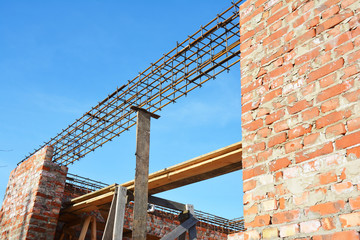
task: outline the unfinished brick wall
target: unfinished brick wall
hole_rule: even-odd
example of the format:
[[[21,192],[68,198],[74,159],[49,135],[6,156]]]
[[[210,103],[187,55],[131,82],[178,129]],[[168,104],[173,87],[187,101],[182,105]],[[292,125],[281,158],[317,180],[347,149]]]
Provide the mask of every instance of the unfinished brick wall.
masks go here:
[[[22,163],[11,172],[2,207],[0,211],[0,239],[27,239],[31,240],[48,239],[54,239],[57,221],[61,205],[61,198],[64,190],[67,168],[59,166],[51,161],[53,149],[50,147],[45,147],[34,155]]]
[[[360,71],[360,2],[356,0],[248,0],[240,7],[242,112],[243,158],[244,208],[246,233],[233,235],[229,239],[287,238],[292,239],[359,239],[360,221]]]
[[[173,230],[181,224],[178,219],[178,215],[163,211],[159,210],[155,210],[155,213],[148,213],[147,228],[147,233],[149,238],[154,239],[159,239]],[[218,226],[209,224],[203,222],[199,222],[196,227],[197,231],[197,239],[210,240],[226,240],[228,230]],[[66,206],[66,203],[71,199],[78,197],[87,193],[87,191],[70,184],[66,184],[64,193],[62,198],[63,206]],[[125,235],[124,240],[131,240],[132,238],[128,236],[132,230],[133,214],[133,201],[125,209],[124,229]],[[100,225],[105,226],[105,221],[97,211],[93,211],[89,213],[89,214],[97,217],[97,221],[99,228],[99,237],[101,237],[103,233]],[[62,228],[65,223],[60,220],[58,225],[57,232],[57,237],[54,239],[59,239],[62,232]],[[81,225],[77,225],[73,229],[75,230],[76,236],[79,236],[81,229]],[[88,214],[82,214],[77,217],[84,219]],[[79,220],[79,224],[82,222]]]

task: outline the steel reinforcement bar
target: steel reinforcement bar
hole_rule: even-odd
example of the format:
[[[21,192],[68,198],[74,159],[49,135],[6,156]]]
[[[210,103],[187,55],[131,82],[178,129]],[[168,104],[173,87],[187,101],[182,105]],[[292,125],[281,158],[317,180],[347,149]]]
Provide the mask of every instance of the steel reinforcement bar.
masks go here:
[[[224,71],[239,63],[240,58],[239,9],[240,0],[230,7],[181,43],[177,43],[177,46],[134,78],[116,90],[57,135],[46,142],[23,159],[20,163],[46,145],[50,145],[54,147],[53,161],[61,165],[68,165],[78,160],[129,129],[136,124],[136,114],[129,106],[137,106],[154,113],[195,89]]]

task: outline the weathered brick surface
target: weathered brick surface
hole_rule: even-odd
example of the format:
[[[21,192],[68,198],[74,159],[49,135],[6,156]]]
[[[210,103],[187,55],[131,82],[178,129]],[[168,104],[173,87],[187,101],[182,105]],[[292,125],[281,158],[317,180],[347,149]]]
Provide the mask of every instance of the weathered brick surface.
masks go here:
[[[27,239],[31,240],[46,239],[54,239],[57,222],[61,205],[61,200],[64,189],[67,167],[61,167],[51,161],[53,148],[49,147],[45,147],[32,156],[21,164],[11,172],[2,207],[0,211],[0,239]]]
[[[273,238],[298,239],[358,239],[360,228],[360,61],[360,1],[352,0],[248,0],[240,6],[241,61],[242,111],[244,206],[245,223],[248,232],[233,235],[228,239],[250,239]]]

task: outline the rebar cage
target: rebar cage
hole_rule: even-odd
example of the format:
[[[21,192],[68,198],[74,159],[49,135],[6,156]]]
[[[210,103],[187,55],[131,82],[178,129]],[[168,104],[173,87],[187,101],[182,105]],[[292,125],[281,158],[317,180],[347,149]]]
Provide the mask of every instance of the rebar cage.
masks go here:
[[[215,18],[181,43],[177,43],[176,47],[164,55],[160,59],[116,90],[57,135],[46,142],[23,159],[20,163],[48,144],[54,147],[53,161],[61,165],[68,165],[82,158],[99,147],[128,130],[136,124],[136,112],[129,107],[136,106],[153,113],[161,110],[166,106],[195,89],[224,71],[229,69],[240,62],[239,6],[241,1],[238,1]]]

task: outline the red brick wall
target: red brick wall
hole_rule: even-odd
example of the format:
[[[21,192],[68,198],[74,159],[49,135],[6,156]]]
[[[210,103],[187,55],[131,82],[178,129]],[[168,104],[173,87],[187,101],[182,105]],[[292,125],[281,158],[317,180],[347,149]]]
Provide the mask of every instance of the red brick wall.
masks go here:
[[[319,236],[326,236],[330,239],[359,239],[360,221],[360,61],[360,0],[247,0],[240,8],[242,111],[243,158],[244,207],[245,223],[248,230],[245,234],[234,235],[228,239],[252,239],[281,237],[295,239],[326,239]]]
[[[148,234],[154,237],[154,239],[160,238],[167,234],[181,224],[178,220],[178,216],[176,215],[158,210],[153,213],[148,213],[147,234]],[[197,226],[197,238],[205,240],[226,240],[227,238],[226,230],[216,226],[200,222]],[[86,191],[84,191],[79,188],[70,185],[70,184],[65,187],[65,191],[63,195],[63,205],[65,205],[70,199],[86,194]],[[132,230],[133,212],[133,203],[131,201],[130,206],[127,206],[125,210],[124,228],[127,230]],[[97,221],[104,223],[104,219],[100,216],[100,214],[95,211],[90,213],[97,216]],[[62,235],[61,234],[61,228],[65,222],[60,222],[58,228],[58,236]],[[75,232],[79,235],[81,228],[78,227]],[[126,240],[132,240],[131,236],[123,239]],[[102,232],[99,232],[99,236],[102,236]],[[85,218],[86,214],[81,217]]]
[[[147,233],[150,235],[160,238],[171,232],[173,230],[181,224],[178,220],[178,216],[173,214],[160,211],[156,210],[154,213],[148,214]],[[227,235],[224,230],[219,227],[201,222],[199,222],[196,227],[197,231],[197,239],[208,240],[227,240]],[[125,215],[124,228],[131,230],[132,229],[133,213],[133,208],[126,207]],[[185,238],[188,239],[188,236]]]
[[[51,161],[53,148],[49,147],[45,147],[34,155],[22,163],[11,172],[2,207],[0,211],[0,239],[27,239],[31,240],[46,239],[52,240],[54,236],[61,204],[61,198],[64,190],[67,168],[59,166]]]

